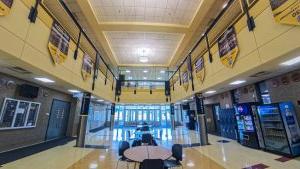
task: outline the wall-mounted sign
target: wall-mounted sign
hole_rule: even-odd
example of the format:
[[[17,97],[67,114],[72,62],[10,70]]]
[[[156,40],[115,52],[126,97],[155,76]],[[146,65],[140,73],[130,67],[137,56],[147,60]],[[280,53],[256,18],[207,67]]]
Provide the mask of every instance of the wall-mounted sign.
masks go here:
[[[238,55],[239,51],[236,34],[234,27],[230,27],[230,28],[223,33],[223,34],[218,40],[219,53],[222,64],[228,67],[232,68],[236,59]]]
[[[48,48],[51,56],[55,64],[59,64],[63,63],[66,59],[68,55],[69,46],[70,38],[69,34],[66,32],[58,22],[54,21],[52,27],[49,39]]]
[[[11,8],[13,4],[13,0],[0,0],[0,16],[4,16],[9,14],[7,13],[9,13]]]
[[[195,69],[196,77],[203,83],[205,77],[205,73],[204,60],[203,56],[202,56],[196,61],[195,65]]]
[[[185,90],[186,92],[188,90],[189,86],[189,73],[187,70],[183,72],[182,75],[182,83]]]
[[[270,0],[270,2],[274,17],[276,21],[276,22],[284,24],[299,25],[300,25],[300,0]]]
[[[92,76],[93,62],[91,58],[88,54],[84,54],[82,68],[81,72],[82,74],[83,80],[86,80]]]

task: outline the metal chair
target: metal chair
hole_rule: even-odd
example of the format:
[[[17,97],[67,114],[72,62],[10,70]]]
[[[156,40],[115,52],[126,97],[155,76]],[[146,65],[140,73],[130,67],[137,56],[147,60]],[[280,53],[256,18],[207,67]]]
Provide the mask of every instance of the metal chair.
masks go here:
[[[164,169],[164,164],[163,160],[159,159],[147,159],[143,161],[140,166],[140,169]]]
[[[134,162],[130,160],[125,157],[124,154],[125,151],[130,148],[130,146],[129,142],[125,141],[123,141],[119,143],[119,148],[118,150],[120,158],[119,159],[117,163],[116,169],[118,169],[119,162],[122,161],[127,163],[127,167],[127,169],[129,169],[129,165],[128,163],[130,162]]]
[[[183,167],[180,161],[182,161],[183,157],[182,156],[183,148],[181,144],[174,144],[172,147],[172,157],[175,159],[171,159],[164,161],[164,167],[170,169],[168,168],[181,167],[183,169]]]
[[[151,134],[147,133],[146,134],[142,134],[142,142],[143,144],[152,145],[152,142],[153,138]]]

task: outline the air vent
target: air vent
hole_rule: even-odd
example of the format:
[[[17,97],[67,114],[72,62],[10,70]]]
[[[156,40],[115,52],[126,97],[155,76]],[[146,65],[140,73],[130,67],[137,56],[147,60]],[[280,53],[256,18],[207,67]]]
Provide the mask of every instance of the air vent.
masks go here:
[[[251,77],[260,77],[265,76],[271,74],[271,72],[266,71],[262,71],[257,73],[256,73],[250,76]]]
[[[32,73],[20,67],[14,66],[16,67],[7,67],[8,69],[18,73],[25,74],[30,74]]]

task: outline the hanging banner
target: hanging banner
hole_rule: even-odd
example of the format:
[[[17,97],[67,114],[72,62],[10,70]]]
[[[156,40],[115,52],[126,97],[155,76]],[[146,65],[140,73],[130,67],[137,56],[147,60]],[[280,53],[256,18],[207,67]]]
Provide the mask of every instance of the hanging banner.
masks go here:
[[[13,4],[13,0],[0,0],[0,16],[3,16],[8,15]]]
[[[201,57],[196,61],[195,65],[195,69],[196,77],[203,83],[205,76],[204,60],[203,56]]]
[[[300,25],[300,0],[270,0],[270,2],[274,17],[276,21],[276,22],[284,24],[299,25]]]
[[[186,92],[188,90],[189,86],[189,74],[187,70],[183,72],[182,75],[182,83],[185,90]]]
[[[232,68],[236,59],[238,55],[239,50],[237,40],[236,33],[234,27],[230,27],[229,29],[224,32],[224,33],[218,40],[219,53],[222,64],[228,67]]]
[[[92,76],[93,64],[93,62],[91,58],[88,54],[85,54],[83,58],[82,70],[81,71],[84,82],[85,81]]]
[[[68,55],[69,46],[70,38],[69,34],[59,25],[59,23],[54,21],[52,27],[49,39],[48,48],[51,56],[55,64],[59,64],[63,63],[66,59]]]

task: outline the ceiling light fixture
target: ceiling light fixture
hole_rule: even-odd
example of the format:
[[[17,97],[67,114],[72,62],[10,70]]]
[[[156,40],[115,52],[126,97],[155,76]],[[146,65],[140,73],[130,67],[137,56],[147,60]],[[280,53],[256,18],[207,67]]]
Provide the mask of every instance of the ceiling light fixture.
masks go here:
[[[287,61],[284,62],[279,65],[286,66],[291,66],[295,64],[300,63],[300,56],[299,56],[297,57],[296,57]]]
[[[161,70],[160,73],[163,74],[166,72],[163,70]]]
[[[80,91],[78,90],[72,89],[67,90],[71,93],[80,93]]]
[[[148,70],[145,70],[142,72],[147,73],[148,73]]]
[[[100,102],[103,102],[105,100],[100,99],[96,101]]]
[[[217,92],[215,90],[211,90],[204,93],[208,94],[212,94]]]
[[[44,83],[52,83],[56,82],[47,78],[39,77],[33,79],[40,81]]]
[[[147,80],[147,77],[143,77],[144,80]]]
[[[161,77],[159,77],[156,79],[161,80]]]
[[[231,82],[230,85],[237,85],[247,82],[244,80],[236,80],[238,81]]]
[[[147,63],[149,61],[148,57],[145,56],[141,56],[139,59],[139,61],[143,63]]]
[[[126,73],[130,73],[131,71],[130,70],[126,70]]]

